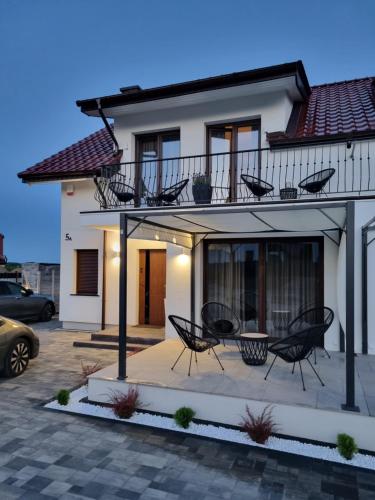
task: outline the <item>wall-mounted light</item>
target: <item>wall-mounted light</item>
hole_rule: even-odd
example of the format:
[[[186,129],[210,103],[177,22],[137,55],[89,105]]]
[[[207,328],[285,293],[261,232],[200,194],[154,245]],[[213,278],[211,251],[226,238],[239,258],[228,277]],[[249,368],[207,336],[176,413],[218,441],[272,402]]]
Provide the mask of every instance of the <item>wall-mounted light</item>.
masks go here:
[[[117,264],[120,262],[120,246],[118,242],[117,242],[113,244],[112,249],[112,254],[111,256],[114,262]]]
[[[159,241],[160,239],[159,233],[157,231],[155,234],[155,240]]]
[[[184,247],[181,247],[181,252],[179,256],[178,254],[178,261],[180,265],[186,265],[189,261],[189,256],[190,255],[186,254],[185,249]]]
[[[175,236],[174,235],[172,240],[174,244],[177,244],[177,240]]]

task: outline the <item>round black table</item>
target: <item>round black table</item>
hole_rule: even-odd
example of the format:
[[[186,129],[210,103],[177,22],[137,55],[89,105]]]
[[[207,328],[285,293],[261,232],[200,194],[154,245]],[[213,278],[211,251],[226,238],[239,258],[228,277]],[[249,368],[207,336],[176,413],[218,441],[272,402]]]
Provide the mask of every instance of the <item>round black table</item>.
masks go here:
[[[244,333],[240,335],[240,347],[242,358],[245,363],[249,365],[264,365],[267,359],[268,347],[268,335],[263,333]]]

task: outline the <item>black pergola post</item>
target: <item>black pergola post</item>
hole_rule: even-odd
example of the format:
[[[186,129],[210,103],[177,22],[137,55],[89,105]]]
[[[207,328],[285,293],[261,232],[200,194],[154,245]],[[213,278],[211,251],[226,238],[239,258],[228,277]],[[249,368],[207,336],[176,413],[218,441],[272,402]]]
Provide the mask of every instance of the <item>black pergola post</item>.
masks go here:
[[[191,235],[192,241],[191,255],[190,270],[190,319],[192,323],[195,323],[195,246],[196,242],[195,235],[193,234]]]
[[[127,326],[127,250],[128,228],[128,219],[126,214],[120,213],[120,260],[119,283],[119,338],[118,361],[118,380],[124,380],[126,377],[126,360]]]
[[[346,207],[346,218],[347,222],[346,227],[346,295],[346,344],[346,403],[342,405],[342,409],[349,411],[359,411],[359,409],[355,404],[355,355],[354,351],[355,327],[355,302],[354,304],[355,293],[354,289],[355,283],[355,201],[348,201]]]

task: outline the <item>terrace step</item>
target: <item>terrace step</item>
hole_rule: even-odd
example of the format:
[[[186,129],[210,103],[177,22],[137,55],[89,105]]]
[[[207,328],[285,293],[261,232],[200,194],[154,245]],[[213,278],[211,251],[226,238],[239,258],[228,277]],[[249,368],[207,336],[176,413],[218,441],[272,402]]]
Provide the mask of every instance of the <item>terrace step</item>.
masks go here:
[[[106,342],[100,341],[102,342],[84,341],[73,341],[73,347],[88,348],[100,349],[111,350],[118,350],[118,343],[114,342]],[[145,349],[144,345],[131,344],[127,346],[127,351],[139,351]]]
[[[155,345],[161,342],[164,339],[159,339],[143,337],[139,337],[127,336],[127,344]],[[97,342],[111,342],[118,343],[119,337],[118,335],[103,334],[93,333],[91,336],[91,340]]]

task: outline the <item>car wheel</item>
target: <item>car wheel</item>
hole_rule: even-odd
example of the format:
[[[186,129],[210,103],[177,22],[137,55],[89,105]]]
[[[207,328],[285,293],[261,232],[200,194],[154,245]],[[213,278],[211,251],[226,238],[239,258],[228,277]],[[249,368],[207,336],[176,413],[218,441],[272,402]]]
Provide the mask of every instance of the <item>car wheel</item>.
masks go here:
[[[5,361],[5,366],[4,373],[6,377],[15,377],[21,375],[26,369],[28,365],[30,357],[30,346],[27,340],[23,339],[16,339],[11,346],[7,354]]]
[[[41,313],[40,320],[41,318],[41,321],[47,322],[51,320],[54,312],[53,307],[51,303],[47,303],[44,307]]]

